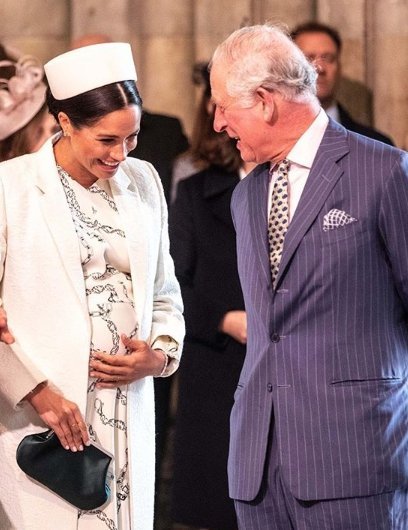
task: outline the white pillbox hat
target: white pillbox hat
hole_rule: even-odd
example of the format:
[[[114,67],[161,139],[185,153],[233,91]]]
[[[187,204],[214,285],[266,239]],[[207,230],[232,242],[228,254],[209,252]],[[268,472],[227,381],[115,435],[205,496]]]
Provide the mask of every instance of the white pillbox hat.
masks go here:
[[[62,100],[78,95],[93,89],[113,83],[128,80],[137,80],[137,76],[130,45],[126,43],[102,43],[78,48],[55,57],[45,64],[44,68],[51,92],[55,99]]]

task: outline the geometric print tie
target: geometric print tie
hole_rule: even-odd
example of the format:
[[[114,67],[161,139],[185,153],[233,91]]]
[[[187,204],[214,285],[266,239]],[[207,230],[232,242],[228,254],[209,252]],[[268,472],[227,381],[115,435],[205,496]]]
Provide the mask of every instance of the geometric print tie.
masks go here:
[[[286,158],[278,164],[277,177],[274,184],[272,195],[271,207],[269,216],[268,229],[269,251],[272,282],[274,284],[278,273],[283,247],[284,240],[289,222],[288,182],[288,174],[290,163]]]

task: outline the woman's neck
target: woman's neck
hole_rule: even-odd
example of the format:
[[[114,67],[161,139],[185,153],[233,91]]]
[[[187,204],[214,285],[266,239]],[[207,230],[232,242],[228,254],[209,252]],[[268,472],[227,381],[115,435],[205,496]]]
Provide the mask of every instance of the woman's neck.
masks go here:
[[[73,159],[71,155],[71,148],[69,143],[69,139],[62,136],[53,146],[54,155],[57,165],[61,166],[70,176],[74,180],[87,189],[88,188],[99,179],[83,168],[81,168],[77,163],[73,162]]]

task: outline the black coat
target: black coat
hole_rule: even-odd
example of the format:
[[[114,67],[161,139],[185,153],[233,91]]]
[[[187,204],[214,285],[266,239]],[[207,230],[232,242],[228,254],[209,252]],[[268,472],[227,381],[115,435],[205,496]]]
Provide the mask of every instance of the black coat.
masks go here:
[[[136,148],[129,153],[129,156],[136,157],[147,161],[153,164],[158,172],[162,182],[166,199],[169,200],[171,184],[172,167],[175,158],[180,154],[187,150],[189,146],[188,141],[183,131],[181,123],[177,118],[170,116],[143,111],[141,122],[141,127]]]
[[[230,201],[233,189],[239,181],[238,175],[216,167],[211,167],[180,182],[176,200],[170,211],[170,230],[171,252],[175,262],[176,274],[180,282],[185,306],[186,338],[179,374],[179,394],[176,422],[173,485],[173,518],[176,522],[201,527],[231,530],[237,527],[232,500],[228,497],[227,480],[227,462],[229,439],[229,417],[234,395],[245,353],[245,347],[217,330],[224,313],[233,310],[244,310],[244,304],[237,272],[235,234],[230,211]]]
[[[345,128],[349,130],[360,134],[367,137],[380,141],[389,145],[394,145],[393,141],[387,136],[375,129],[371,127],[367,126],[355,121],[347,111],[341,105],[337,103],[339,114],[340,122]]]

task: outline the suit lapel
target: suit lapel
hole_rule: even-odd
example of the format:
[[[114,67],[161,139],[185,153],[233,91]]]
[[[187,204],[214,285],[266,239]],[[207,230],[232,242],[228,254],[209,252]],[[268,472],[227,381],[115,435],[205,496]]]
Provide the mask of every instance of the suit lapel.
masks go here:
[[[269,183],[269,163],[265,163],[255,168],[250,176],[245,178],[251,178],[249,189],[249,202],[248,206],[249,210],[250,229],[252,234],[252,240],[257,259],[261,269],[260,273],[263,276],[267,286],[271,285],[271,274],[269,260],[269,246],[268,242],[267,211]]]
[[[33,181],[45,221],[51,234],[60,257],[62,267],[64,268],[81,304],[82,308],[86,308],[86,298],[80,251],[77,235],[56,166],[51,140],[37,153],[38,159],[37,172],[34,176]]]
[[[338,165],[338,161],[348,153],[349,149],[346,140],[346,132],[344,128],[330,121],[317,153],[294,216],[290,224],[285,238],[282,256],[278,274],[276,280],[277,286],[299,244],[307,231],[316,218],[336,183],[343,173],[343,169]]]

